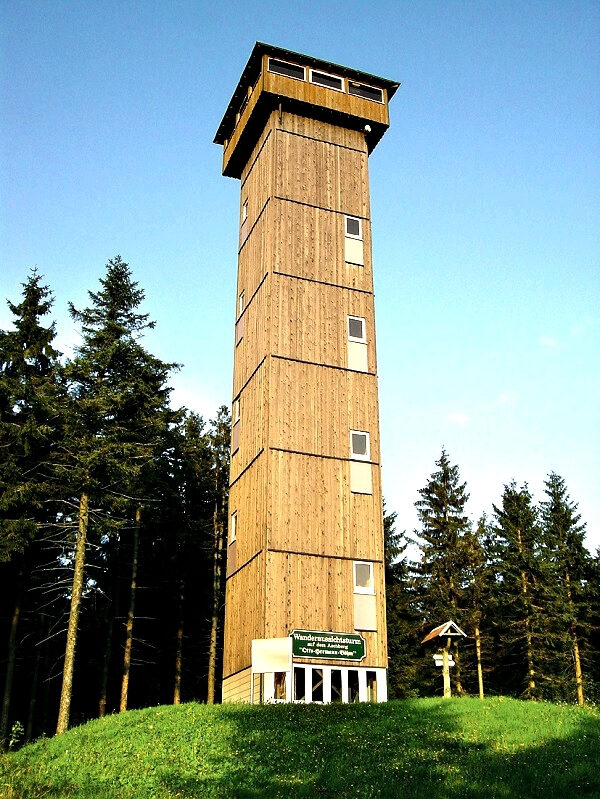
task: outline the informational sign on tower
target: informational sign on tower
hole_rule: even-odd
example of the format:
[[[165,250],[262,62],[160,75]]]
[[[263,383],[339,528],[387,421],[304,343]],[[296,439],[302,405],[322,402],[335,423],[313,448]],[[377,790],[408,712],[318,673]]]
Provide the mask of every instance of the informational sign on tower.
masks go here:
[[[351,633],[296,630],[291,632],[292,644],[292,655],[296,657],[362,661],[366,655],[365,639],[359,634]]]

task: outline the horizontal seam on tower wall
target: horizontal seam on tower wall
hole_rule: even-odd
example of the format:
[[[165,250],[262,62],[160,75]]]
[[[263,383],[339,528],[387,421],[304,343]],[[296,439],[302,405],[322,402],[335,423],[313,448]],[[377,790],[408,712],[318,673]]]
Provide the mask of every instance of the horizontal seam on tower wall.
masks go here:
[[[328,212],[345,216],[350,216],[368,221],[370,221],[370,217],[359,214],[350,214],[345,211],[342,211],[295,199],[278,195],[273,195],[272,199],[293,203]]]
[[[230,490],[237,482],[248,470],[260,456],[265,450],[263,446],[259,451],[244,468],[233,481],[229,485]]]
[[[368,460],[330,455],[295,450],[287,448],[273,446],[269,446],[270,451],[274,451],[295,454],[310,457],[316,457],[326,459],[336,460],[345,462],[366,463],[373,465],[380,466],[379,462]]]
[[[245,305],[243,310],[237,318],[236,325],[244,315],[246,311],[250,306],[253,300],[263,284],[268,276],[269,272],[268,269],[261,279],[258,285],[253,293],[250,298],[247,304]]]
[[[377,563],[383,563],[383,559],[360,558],[356,556],[350,556],[316,553],[309,552],[274,548],[269,548],[265,551],[268,553],[273,552],[283,554],[291,554],[312,557],[320,557],[332,559],[355,561],[359,560],[364,562]]]
[[[223,677],[223,680],[229,679],[241,673],[250,669],[251,669],[251,664],[247,666],[245,666]]]
[[[273,274],[279,275],[300,280],[306,281],[317,284],[361,293],[374,296],[374,292],[370,290],[357,288],[351,286],[347,286],[314,279],[307,277],[283,272],[277,270],[273,270]]]
[[[265,361],[268,355],[265,355],[258,364],[237,393],[233,398],[233,401],[238,400],[242,392],[247,386],[256,374]]]
[[[275,132],[282,132],[292,136],[296,136],[321,143],[331,144],[331,145],[356,152],[361,154],[368,155],[367,151],[354,147],[336,142],[331,141],[327,139],[323,139],[298,132],[285,129],[286,128],[277,127]]]
[[[377,373],[373,372],[353,369],[337,365],[311,361],[272,353],[271,357],[281,360],[289,361],[291,362],[317,366],[333,369],[354,374],[362,374],[376,377]]]
[[[271,135],[272,128],[268,133],[263,142],[255,158],[254,159],[246,176],[241,184],[240,188],[242,191],[253,169],[265,146]]]
[[[268,196],[263,206],[243,241],[239,248],[238,253],[238,258],[240,254],[246,243],[249,239],[254,229],[258,223],[262,216],[271,198]]]
[[[250,558],[247,561],[237,568],[230,574],[226,576],[226,580],[228,580],[240,571],[247,566],[263,552],[263,547]]]

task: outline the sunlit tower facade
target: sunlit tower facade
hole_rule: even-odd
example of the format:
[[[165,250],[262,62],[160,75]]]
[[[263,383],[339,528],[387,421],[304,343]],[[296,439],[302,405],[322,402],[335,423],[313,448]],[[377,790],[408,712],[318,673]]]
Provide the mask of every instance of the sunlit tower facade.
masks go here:
[[[257,42],[214,138],[223,148],[223,174],[241,180],[232,416],[232,438],[224,643],[223,701],[385,701],[387,695],[383,533],[368,157],[389,125],[388,103],[398,87],[396,82]]]

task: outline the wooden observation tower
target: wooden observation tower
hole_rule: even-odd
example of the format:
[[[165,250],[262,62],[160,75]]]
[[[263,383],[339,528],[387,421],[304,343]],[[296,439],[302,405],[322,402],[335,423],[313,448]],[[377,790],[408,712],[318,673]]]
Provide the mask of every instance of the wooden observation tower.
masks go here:
[[[214,142],[223,146],[223,174],[241,180],[238,278],[237,285],[223,689],[223,701],[385,701],[387,664],[380,457],[368,166],[368,156],[389,126],[388,103],[398,86],[396,82],[257,42],[217,132]]]

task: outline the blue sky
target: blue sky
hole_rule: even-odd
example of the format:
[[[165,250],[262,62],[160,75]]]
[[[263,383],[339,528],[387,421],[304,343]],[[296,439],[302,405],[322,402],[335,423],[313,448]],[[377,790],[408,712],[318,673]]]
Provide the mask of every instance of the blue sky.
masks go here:
[[[527,481],[538,500],[548,471],[561,473],[588,526],[589,546],[600,546],[600,283],[599,279],[600,181],[600,6],[595,2],[260,2],[0,2],[2,78],[0,296],[16,300],[29,267],[37,266],[55,292],[60,346],[68,355],[78,336],[66,310],[68,300],[83,306],[110,258],[120,252],[147,293],[146,308],[158,323],[146,344],[159,357],[185,364],[175,379],[175,400],[210,417],[231,395],[239,184],[220,175],[221,151],[211,141],[255,40],[265,41],[402,82],[391,106],[391,127],[370,159],[384,495],[401,528],[410,530],[418,524],[413,505],[444,445],[469,486],[472,518],[499,503],[504,483]],[[12,317],[1,304],[0,327],[7,327]]]

